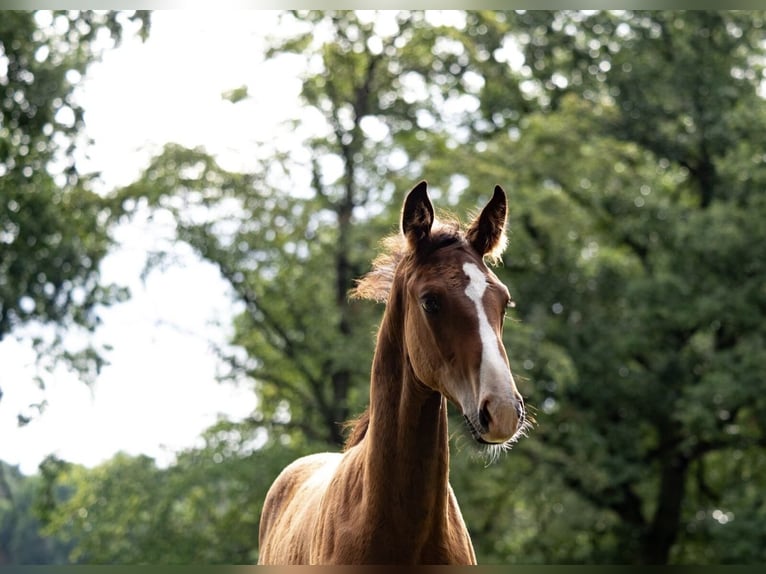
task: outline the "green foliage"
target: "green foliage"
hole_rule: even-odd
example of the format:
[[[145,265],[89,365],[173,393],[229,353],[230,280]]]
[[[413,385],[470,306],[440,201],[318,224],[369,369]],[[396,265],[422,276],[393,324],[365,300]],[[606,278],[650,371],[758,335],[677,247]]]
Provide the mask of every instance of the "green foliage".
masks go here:
[[[248,91],[248,87],[245,85],[227,91],[222,94],[222,98],[229,101],[234,104],[239,102],[249,97]]]
[[[764,125],[764,102],[756,93],[761,47],[751,41],[762,27],[762,17],[703,13],[598,13],[588,17],[580,13],[528,13],[513,16],[527,59],[528,92],[542,111],[523,116],[510,132],[487,140],[485,157],[460,164],[472,184],[496,177],[498,164],[507,167],[511,190],[511,246],[506,257],[507,280],[518,300],[519,319],[532,341],[509,346],[512,365],[530,379],[521,389],[538,409],[538,428],[510,454],[535,461],[534,473],[557,477],[561,516],[555,521],[579,544],[570,547],[551,531],[536,530],[518,550],[547,562],[644,562],[737,560],[720,542],[764,519],[762,511],[741,511],[719,479],[738,482],[742,466],[757,465],[763,446],[764,302],[762,257],[764,202],[757,183],[763,176],[757,142]],[[507,508],[516,512],[520,501],[542,501],[537,480],[530,493],[521,482]],[[757,535],[737,545],[742,556],[759,556]],[[550,511],[544,504],[534,508],[542,528]],[[718,538],[716,543],[697,544],[696,537]],[[479,550],[485,557],[498,556],[494,548]],[[494,497],[476,505],[496,508]],[[511,117],[495,107],[492,118]],[[746,516],[739,527],[731,527],[743,512]],[[760,482],[749,473],[756,490]]]
[[[78,351],[66,350],[61,342],[64,331],[77,327],[91,332],[98,324],[97,307],[120,300],[126,295],[122,289],[100,283],[99,265],[111,244],[107,224],[109,213],[101,197],[91,191],[90,178],[78,173],[73,154],[75,147],[82,144],[83,111],[74,98],[74,89],[90,63],[99,56],[94,45],[102,31],[118,42],[128,20],[138,20],[143,32],[148,31],[149,19],[145,12],[131,14],[60,11],[48,12],[11,11],[4,13],[0,27],[0,210],[0,339],[28,324],[52,326],[54,334],[41,336],[33,342],[41,364],[50,369],[60,359],[80,373],[88,383],[94,379],[103,363],[100,353],[91,347]]]
[[[422,142],[438,142],[449,138],[438,107],[460,83],[456,72],[467,62],[437,46],[444,30],[428,23],[421,13],[393,15],[391,31],[381,33],[374,21],[348,11],[341,12],[282,14],[289,24],[306,30],[273,46],[269,54],[275,58],[299,51],[311,64],[302,80],[305,106],[325,121],[321,131],[306,142],[307,162],[278,149],[246,175],[226,172],[201,149],[189,150],[170,145],[151,164],[139,180],[116,196],[116,210],[143,203],[173,213],[180,239],[190,244],[205,259],[216,265],[245,309],[236,319],[233,342],[247,353],[227,356],[232,377],[254,379],[260,402],[254,417],[269,431],[340,446],[344,440],[341,424],[366,405],[374,329],[379,309],[347,299],[355,280],[368,270],[378,240],[396,228],[398,205],[403,191],[412,185]],[[429,53],[444,55],[441,61],[423,59]],[[411,157],[415,167],[396,168]],[[416,92],[419,85],[430,87],[426,94]],[[324,34],[315,36],[313,27],[320,27]],[[297,185],[309,176],[309,187]]]
[[[40,531],[41,523],[34,511],[35,501],[43,479],[38,476],[27,477],[21,474],[16,467],[12,467],[0,461],[0,565],[13,564],[51,564],[64,562],[69,550],[68,546],[56,540],[43,536]]]
[[[381,37],[374,23],[350,13],[310,13],[285,16],[327,29],[330,40],[317,42],[311,28],[274,46],[272,56],[291,51],[317,57],[322,69],[304,77],[303,98],[327,119],[328,133],[311,141],[314,192],[302,200],[269,192],[268,217],[249,208],[238,229],[254,229],[231,240],[258,262],[248,266],[208,234],[188,234],[207,258],[232,264],[226,277],[241,278],[250,290],[237,289],[249,310],[237,320],[235,342],[246,350],[261,402],[255,423],[291,423],[291,439],[337,437],[334,432],[315,433],[321,420],[330,429],[344,410],[329,411],[325,405],[363,394],[370,342],[360,343],[357,327],[371,330],[371,322],[341,300],[351,270],[362,272],[371,247],[364,237],[381,229],[353,210],[388,204],[379,221],[393,224],[398,206],[385,180],[388,155],[363,128],[365,117],[378,118],[389,130],[383,141],[411,161],[400,177],[388,177],[404,190],[423,170],[440,198],[462,208],[478,204],[478,194],[499,181],[511,191],[511,245],[500,272],[518,301],[517,318],[506,334],[512,364],[537,418],[537,427],[499,467],[473,472],[474,460],[455,457],[453,478],[482,561],[633,562],[695,561],[693,532],[718,533],[701,516],[741,514],[709,505],[724,499],[711,475],[736,476],[736,464],[724,471],[725,453],[738,452],[748,468],[763,442],[763,282],[763,268],[758,255],[764,209],[757,182],[764,181],[756,142],[764,124],[764,103],[757,93],[760,15],[709,13],[581,12],[467,13],[465,27],[433,27],[421,13],[397,14],[394,34]],[[442,115],[444,108],[460,98],[478,104],[459,118],[463,132]],[[328,182],[322,161],[329,156],[340,157],[344,174]],[[237,197],[266,197],[266,171]],[[526,62],[509,70],[507,46],[519,46]],[[730,560],[724,547],[706,544],[705,559]],[[516,463],[520,477],[509,490],[503,469]],[[333,385],[340,373],[353,374],[353,385]],[[411,95],[415,86],[429,97],[421,101]]]
[[[286,449],[283,445],[268,440],[252,427],[221,422],[204,433],[204,445],[181,452],[173,465],[168,468],[158,468],[151,457],[120,454],[92,469],[70,464],[49,477],[49,489],[59,492],[45,512],[46,521],[45,532],[54,539],[72,545],[69,560],[76,563],[105,564],[187,564],[254,563],[257,559],[258,522],[265,493],[278,472],[295,457],[305,453],[303,449]]]
[[[510,245],[498,272],[518,303],[504,335],[513,371],[537,425],[506,457],[486,469],[467,438],[455,432],[451,478],[482,563],[732,563],[764,560],[765,334],[766,276],[763,260],[766,173],[760,140],[766,124],[766,107],[761,95],[763,14],[752,12],[530,12],[466,12],[464,25],[440,26],[420,12],[390,14],[388,30],[368,16],[351,12],[296,12],[282,16],[300,31],[273,44],[270,57],[300,54],[308,60],[302,95],[307,109],[325,119],[324,131],[306,140],[306,156],[279,149],[249,173],[230,173],[203,151],[167,146],[136,183],[112,198],[114,214],[145,204],[174,214],[179,238],[220,269],[244,309],[235,320],[230,378],[254,380],[260,404],[244,425],[220,424],[205,435],[206,446],[181,453],[176,464],[161,470],[150,459],[121,456],[92,471],[74,467],[61,476],[47,531],[73,545],[75,559],[98,562],[245,562],[255,560],[257,518],[266,488],[288,459],[341,442],[340,422],[365,404],[377,307],[347,301],[346,291],[367,268],[377,240],[395,228],[402,194],[425,173],[438,204],[473,209],[496,182],[510,191]],[[511,67],[513,45],[525,56]],[[232,102],[246,94],[239,88],[227,95]]]

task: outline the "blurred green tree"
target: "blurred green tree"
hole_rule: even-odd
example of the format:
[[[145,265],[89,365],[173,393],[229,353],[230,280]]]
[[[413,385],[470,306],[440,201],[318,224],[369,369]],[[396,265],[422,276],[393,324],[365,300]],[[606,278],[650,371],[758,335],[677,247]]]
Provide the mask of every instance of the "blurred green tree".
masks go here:
[[[31,335],[39,363],[49,369],[60,360],[78,371],[86,382],[93,380],[104,361],[100,352],[91,346],[75,351],[62,345],[63,332],[77,327],[90,332],[98,325],[97,307],[123,299],[125,292],[113,285],[103,285],[99,279],[99,265],[111,243],[106,223],[109,213],[105,201],[91,190],[92,175],[79,174],[75,161],[75,148],[82,144],[83,112],[74,91],[87,69],[104,48],[119,41],[127,26],[145,36],[150,28],[147,12],[37,11],[5,11],[0,22],[0,340],[26,325],[53,327],[44,333],[39,328]],[[27,415],[19,415],[19,423],[27,422]]]
[[[302,79],[306,116],[319,117],[325,129],[306,139],[305,156],[280,149],[247,174],[225,171],[205,151],[168,146],[138,181],[115,197],[116,211],[137,197],[176,216],[178,236],[219,267],[244,307],[236,322],[230,377],[254,379],[260,403],[250,422],[225,429],[270,442],[237,461],[264,481],[250,492],[225,495],[223,518],[198,521],[209,539],[239,541],[236,513],[227,514],[228,496],[234,497],[252,538],[258,498],[285,461],[309,449],[337,445],[343,436],[337,424],[365,403],[377,308],[345,300],[354,277],[366,271],[377,239],[394,230],[400,195],[425,173],[439,204],[475,208],[478,194],[500,182],[510,194],[510,245],[499,272],[519,303],[505,335],[512,367],[538,422],[529,439],[522,440],[505,460],[478,473],[467,440],[456,437],[451,477],[482,563],[679,563],[764,561],[764,486],[764,278],[764,158],[760,143],[766,116],[761,92],[763,14],[730,12],[483,12],[454,13],[455,23],[442,25],[416,11],[376,18],[349,12],[302,12],[283,15],[306,29],[274,45],[271,56],[304,55],[310,67]],[[168,488],[155,499],[141,494],[136,508],[158,508],[187,487]],[[163,484],[172,473],[133,459],[148,484]],[[254,547],[237,543],[222,562],[251,559]],[[116,552],[99,556],[102,561],[155,560]],[[107,481],[84,478],[74,481],[82,494]],[[141,512],[125,508],[119,519],[141,520]],[[202,507],[183,502],[190,516],[204,515]],[[175,520],[156,527],[171,539]],[[64,501],[59,519],[80,509]],[[99,528],[113,528],[106,508]],[[240,87],[229,99],[248,97]],[[176,538],[177,548],[197,548]]]
[[[68,559],[75,563],[102,564],[247,564],[257,562],[258,524],[263,501],[273,476],[303,450],[293,445],[289,450],[258,432],[247,433],[233,423],[221,422],[204,433],[202,446],[184,450],[170,467],[160,469],[150,457],[120,454],[92,469],[65,463],[49,474],[45,487],[51,495],[39,509],[45,521],[44,533],[53,541],[71,547]]]
[[[509,42],[525,56],[515,67],[495,59],[474,131],[484,153],[444,158],[475,187],[503,170],[511,181],[511,239],[504,276],[518,297],[521,326],[509,328],[509,350],[516,372],[530,379],[521,389],[539,409],[533,440],[522,442],[512,456],[528,455],[538,480],[521,480],[507,496],[489,487],[475,495],[477,509],[499,508],[504,499],[510,514],[527,526],[522,538],[508,536],[520,560],[653,563],[762,561],[762,536],[753,525],[766,523],[763,505],[751,497],[765,486],[753,471],[761,466],[764,446],[766,354],[764,350],[765,270],[760,253],[764,240],[764,160],[760,144],[766,116],[761,90],[764,18],[762,13],[678,12],[532,12],[480,15],[488,29],[509,24]],[[495,512],[488,524],[495,542],[516,525]],[[525,103],[495,97],[507,87],[510,94],[518,84]],[[502,547],[485,549],[488,555],[504,560]],[[748,481],[739,495],[725,486]]]
[[[52,564],[65,562],[70,549],[67,544],[52,538],[45,537],[40,531],[42,524],[34,511],[38,492],[42,485],[43,479],[39,476],[25,476],[17,468],[0,461],[0,565],[19,564]]]
[[[125,292],[112,285],[103,285],[99,279],[99,264],[111,243],[105,223],[108,214],[104,201],[91,191],[90,176],[78,173],[74,147],[82,144],[83,112],[75,96],[76,85],[103,48],[119,41],[128,23],[142,36],[149,32],[149,13],[61,11],[5,11],[0,19],[0,342],[12,333],[21,338],[31,338],[40,368],[49,370],[60,361],[78,372],[83,380],[91,383],[104,362],[101,351],[89,345],[77,350],[63,344],[63,333],[75,329],[91,332],[98,323],[97,307],[123,299]],[[1,495],[3,535],[0,561],[32,562],[55,558],[55,551],[36,537],[34,522],[28,514],[30,491],[26,486],[36,479],[22,480],[16,471],[0,463],[0,485],[6,486]],[[34,409],[43,410],[44,401],[28,412],[18,414],[19,425],[28,423]],[[44,376],[36,376],[36,383],[44,388]],[[39,543],[39,552],[32,552],[29,546]]]
[[[122,205],[137,198],[174,214],[179,238],[193,246],[203,258],[216,264],[245,308],[236,319],[233,343],[245,352],[228,356],[233,376],[254,379],[260,402],[250,424],[270,427],[273,432],[296,432],[320,444],[342,445],[342,423],[366,404],[377,309],[347,298],[356,278],[367,271],[378,240],[396,228],[396,216],[403,192],[411,187],[422,168],[421,160],[448,144],[450,124],[441,117],[445,101],[459,97],[463,62],[444,38],[451,29],[432,24],[420,12],[388,14],[385,21],[353,12],[284,12],[285,28],[296,31],[287,38],[273,39],[268,58],[302,57],[307,61],[301,94],[305,107],[305,119],[292,121],[284,128],[297,132],[309,116],[320,128],[306,138],[304,149],[276,149],[249,173],[230,173],[220,167],[204,150],[189,150],[170,145],[151,164],[139,181],[123,190],[118,199]]]

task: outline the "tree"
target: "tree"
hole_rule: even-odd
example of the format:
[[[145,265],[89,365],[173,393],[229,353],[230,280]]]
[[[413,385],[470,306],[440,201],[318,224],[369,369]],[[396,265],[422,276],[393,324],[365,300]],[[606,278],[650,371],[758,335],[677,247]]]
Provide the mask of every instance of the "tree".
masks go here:
[[[35,500],[42,481],[40,476],[27,477],[20,473],[16,467],[12,467],[0,461],[0,564],[51,564],[65,561],[69,548],[58,541],[44,537],[40,532],[41,523],[34,513]]]
[[[63,332],[77,327],[90,332],[98,325],[97,306],[113,303],[126,296],[124,291],[112,285],[101,285],[98,268],[111,243],[106,223],[111,215],[103,199],[91,190],[92,175],[78,173],[73,150],[84,143],[80,135],[84,124],[83,110],[76,101],[75,88],[107,38],[118,43],[127,23],[136,23],[139,34],[148,34],[150,16],[142,11],[132,13],[63,11],[6,11],[0,23],[0,209],[0,340],[27,325],[53,327],[49,331],[33,330],[33,343],[41,364],[49,368],[60,359],[81,373],[85,380],[92,380],[104,362],[100,353],[91,346],[75,351],[62,343]],[[20,424],[28,420],[20,415]]]
[[[505,164],[512,182],[511,218],[512,240],[506,258],[507,278],[517,295],[526,344],[514,335],[515,360],[532,384],[529,399],[540,407],[534,439],[516,448],[532,459],[543,476],[556,476],[564,490],[554,496],[580,548],[560,547],[558,538],[532,537],[520,550],[543,548],[547,560],[658,563],[698,559],[718,561],[738,560],[727,546],[732,532],[751,532],[752,521],[764,519],[760,506],[752,519],[751,498],[726,492],[722,477],[734,482],[743,468],[753,468],[765,445],[763,324],[764,268],[758,253],[763,240],[763,164],[757,144],[766,121],[766,106],[758,94],[762,57],[762,14],[633,12],[583,14],[578,12],[527,12],[503,15],[526,58],[523,66],[508,75],[510,83],[521,81],[529,101],[541,112],[521,115],[514,100],[487,99],[482,133],[487,152],[471,160],[470,182],[480,182]],[[739,544],[738,555],[762,560],[757,538]],[[693,539],[702,529],[707,538],[704,550]],[[754,489],[764,486],[751,473]]]
[[[31,338],[40,366],[48,370],[61,361],[78,372],[87,383],[94,379],[105,359],[91,344],[79,350],[63,344],[63,333],[78,328],[90,333],[98,324],[97,307],[123,299],[125,292],[113,285],[101,285],[98,267],[111,243],[105,223],[109,215],[103,200],[91,190],[91,176],[78,173],[74,157],[75,146],[82,145],[83,110],[76,101],[75,88],[91,62],[99,56],[98,44],[106,45],[104,34],[118,43],[128,22],[136,23],[139,34],[149,33],[148,13],[57,11],[5,11],[0,22],[0,343],[8,334]],[[53,550],[36,538],[35,521],[29,522],[30,490],[8,487],[21,479],[13,470],[0,463],[0,484],[5,484],[3,520],[12,530],[3,532],[4,559],[12,561],[45,561]],[[29,422],[27,414],[18,414],[19,425]],[[36,383],[44,388],[44,377],[36,376]],[[39,552],[30,551],[30,545],[40,544]],[[42,411],[44,403],[35,406]]]
[[[764,269],[762,259],[765,172],[760,142],[766,111],[758,91],[763,57],[761,13],[563,12],[468,12],[453,25],[439,26],[421,13],[396,14],[388,24],[354,13],[297,13],[283,16],[308,27],[293,38],[275,41],[272,58],[301,53],[310,59],[302,90],[307,112],[323,119],[324,130],[307,137],[306,157],[280,149],[249,173],[228,172],[204,151],[168,146],[137,182],[114,197],[116,212],[134,197],[175,214],[180,238],[217,265],[244,307],[236,321],[231,376],[255,379],[260,403],[250,422],[225,429],[253,439],[235,468],[247,469],[267,459],[254,492],[263,492],[283,462],[304,450],[337,445],[343,434],[337,425],[365,402],[376,310],[344,299],[354,277],[366,272],[374,241],[394,229],[399,204],[394,194],[425,173],[441,203],[476,207],[476,192],[500,183],[510,192],[510,245],[498,274],[516,298],[515,321],[507,322],[505,337],[514,373],[538,425],[505,459],[479,473],[463,439],[456,437],[451,476],[481,562],[605,563],[728,562],[763,560],[764,366]],[[136,483],[156,485],[161,494],[137,493],[137,505],[113,516],[146,531],[144,508],[163,509],[165,523],[149,523],[180,548],[200,539],[231,540],[227,561],[254,555],[228,530],[234,521],[226,503],[221,516],[196,503],[189,484],[147,461],[130,459],[76,482],[78,493],[102,492],[109,480],[135,471]],[[206,484],[205,491],[249,507],[243,522],[252,529],[255,502],[237,489]],[[123,531],[111,526],[107,507],[97,507],[106,549]],[[173,538],[177,523],[198,525],[204,534]],[[98,555],[104,561],[148,559],[118,552]],[[64,502],[58,517],[71,516],[77,507]],[[182,501],[180,515],[167,510],[172,498]],[[142,539],[152,553],[160,542]],[[245,93],[239,89],[227,96],[239,101]]]
[[[156,208],[171,210],[177,222],[179,238],[191,244],[203,258],[216,264],[245,308],[235,322],[234,343],[246,353],[229,357],[235,375],[254,379],[261,402],[251,422],[254,426],[270,426],[273,432],[299,432],[315,442],[340,446],[343,442],[342,423],[366,404],[376,310],[347,297],[355,279],[368,270],[375,243],[394,228],[400,195],[421,171],[420,158],[447,144],[450,136],[439,103],[459,96],[463,60],[442,37],[450,28],[432,25],[421,13],[400,13],[390,16],[385,27],[380,20],[345,11],[282,14],[298,32],[289,38],[275,39],[268,57],[285,58],[299,54],[308,60],[301,93],[307,113],[321,119],[321,132],[307,135],[306,158],[300,162],[290,150],[276,150],[251,173],[228,173],[203,151],[170,146],[152,162],[139,181],[122,191],[120,202],[140,197]],[[302,124],[297,120],[285,128],[297,131]],[[224,214],[229,224],[220,225]]]
[[[169,468],[159,468],[150,457],[119,454],[91,470],[74,464],[62,465],[48,475],[47,488],[52,494],[44,507],[45,533],[52,541],[70,545],[69,560],[76,563],[105,564],[244,564],[256,562],[260,510],[272,477],[297,454],[303,452],[300,448],[284,449],[278,441],[266,439],[259,433],[245,433],[237,424],[221,422],[204,433],[204,446],[183,451]]]

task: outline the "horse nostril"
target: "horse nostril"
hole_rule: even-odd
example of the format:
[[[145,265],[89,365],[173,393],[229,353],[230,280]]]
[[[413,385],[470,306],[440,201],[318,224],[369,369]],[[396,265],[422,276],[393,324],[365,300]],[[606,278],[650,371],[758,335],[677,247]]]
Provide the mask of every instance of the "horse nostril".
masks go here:
[[[485,401],[482,406],[479,412],[479,421],[481,425],[483,430],[488,430],[491,421],[491,417],[488,408],[488,401]]]

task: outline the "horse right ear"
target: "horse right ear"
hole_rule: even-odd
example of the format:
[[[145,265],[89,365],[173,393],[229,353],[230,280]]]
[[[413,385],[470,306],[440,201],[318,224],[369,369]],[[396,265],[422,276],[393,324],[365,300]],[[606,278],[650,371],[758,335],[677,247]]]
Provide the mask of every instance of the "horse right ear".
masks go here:
[[[469,242],[482,257],[487,256],[490,260],[497,261],[505,248],[507,241],[505,233],[505,227],[507,208],[507,198],[503,189],[498,184],[494,190],[493,197],[466,231],[466,237]]]
[[[411,248],[414,249],[423,241],[429,237],[434,220],[434,210],[427,193],[427,185],[426,181],[420,181],[408,194],[405,199],[402,210],[401,227],[402,232],[407,239]]]

